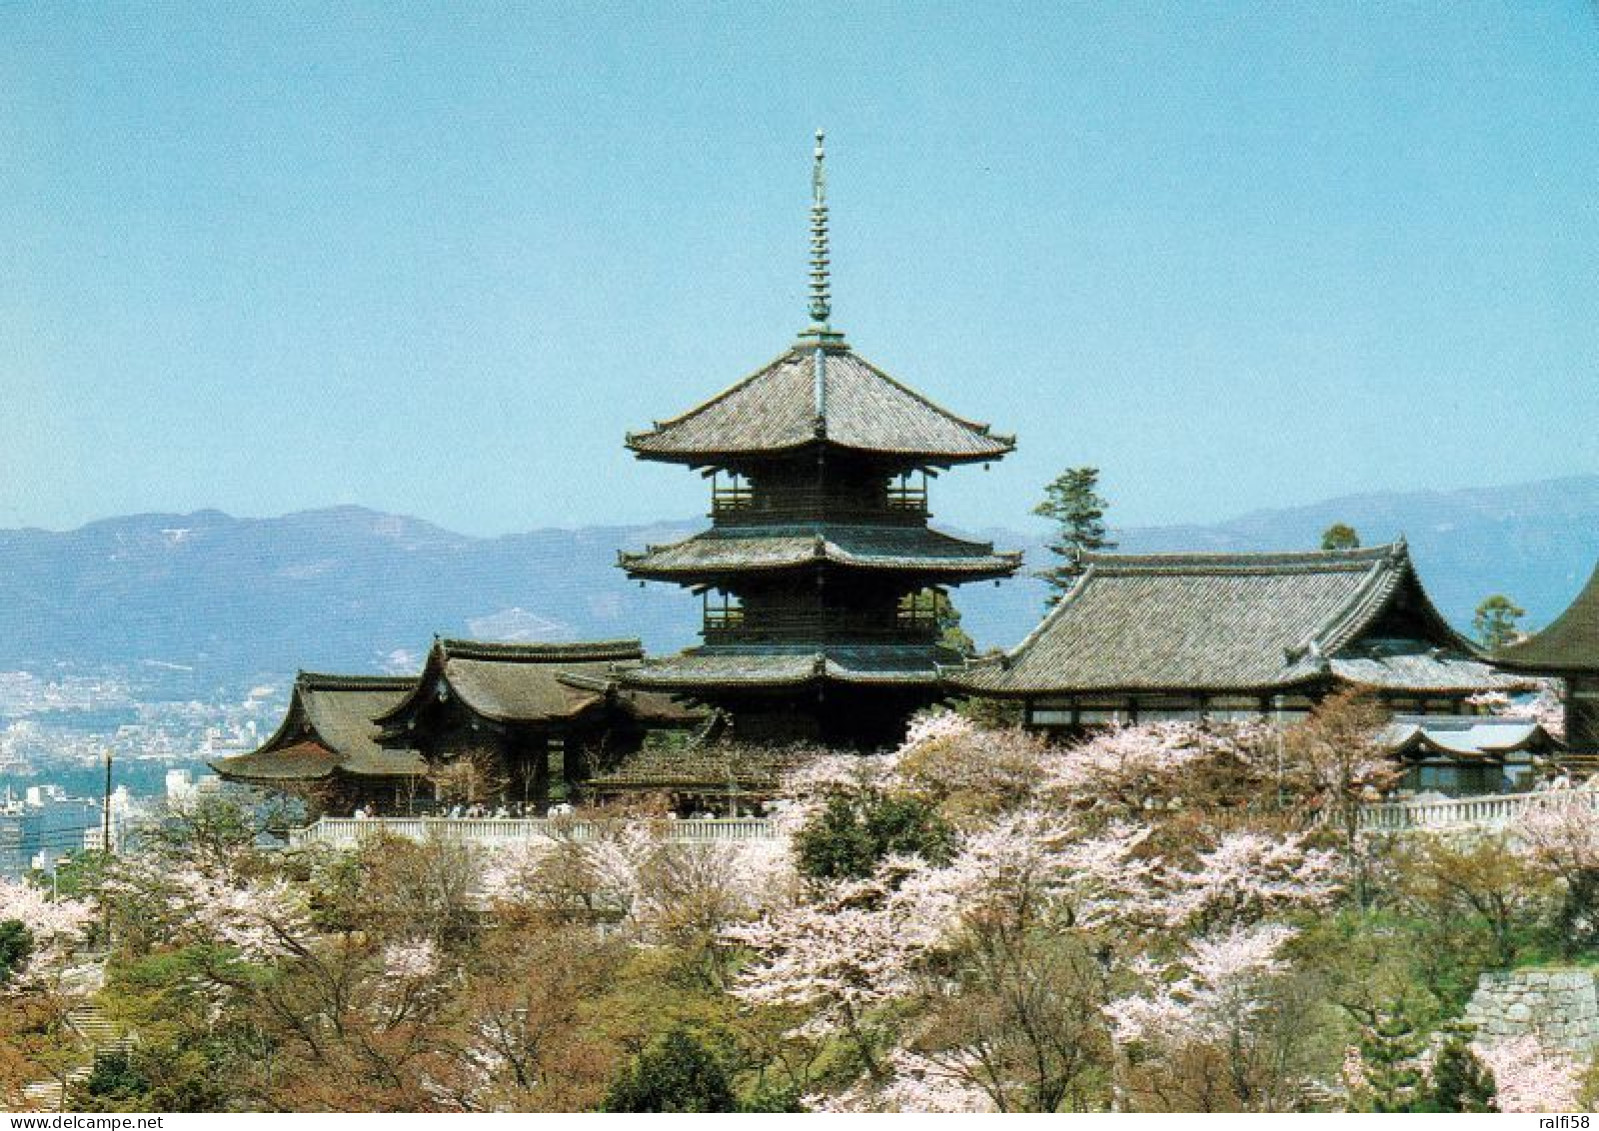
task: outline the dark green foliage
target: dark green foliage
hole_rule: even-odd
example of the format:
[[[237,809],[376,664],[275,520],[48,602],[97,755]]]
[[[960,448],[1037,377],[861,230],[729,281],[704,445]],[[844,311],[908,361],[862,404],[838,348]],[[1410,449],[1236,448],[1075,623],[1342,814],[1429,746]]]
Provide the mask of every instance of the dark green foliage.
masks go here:
[[[1343,523],[1335,523],[1324,531],[1321,540],[1321,549],[1327,551],[1359,549],[1361,545],[1359,535],[1353,527]]]
[[[1375,1113],[1413,1112],[1423,1100],[1422,1090],[1423,1078],[1419,1058],[1424,1042],[1407,1015],[1404,1005],[1400,1003],[1390,1010],[1378,1014],[1371,1023],[1362,1027],[1359,1044],[1365,1071],[1366,1085],[1363,1110]]]
[[[618,1074],[605,1099],[604,1110],[610,1112],[733,1112],[737,1106],[726,1070],[716,1056],[688,1028],[678,1026],[657,1039]]]
[[[17,920],[2,920],[0,924],[0,984],[7,982],[15,972],[20,971],[27,963],[33,952],[34,939],[23,923]]]
[[[103,1051],[96,1056],[92,1071],[79,1087],[75,1105],[82,1110],[163,1110],[152,1106],[148,1098],[151,1083],[134,1064],[132,1054],[125,1049]]]
[[[947,863],[951,856],[955,832],[928,802],[915,798],[873,794],[861,800],[837,795],[795,837],[800,872],[814,879],[862,878],[870,874],[879,861],[891,853],[917,855],[937,864]]]
[[[1046,580],[1052,588],[1045,607],[1052,607],[1072,586],[1082,571],[1080,557],[1084,553],[1115,548],[1116,543],[1109,541],[1103,517],[1108,502],[1097,493],[1098,468],[1084,467],[1066,470],[1045,488],[1045,498],[1032,512],[1058,524],[1057,531],[1048,543],[1049,550],[1063,560],[1061,564],[1039,572],[1038,576]]]
[[[1469,1032],[1455,1029],[1442,1042],[1433,1061],[1430,1111],[1453,1113],[1484,1113],[1497,1111],[1495,1085],[1491,1074],[1469,1047]]]
[[[1516,640],[1519,636],[1518,622],[1526,614],[1524,610],[1503,594],[1494,594],[1484,599],[1476,608],[1473,623],[1474,632],[1484,647],[1492,652]]]

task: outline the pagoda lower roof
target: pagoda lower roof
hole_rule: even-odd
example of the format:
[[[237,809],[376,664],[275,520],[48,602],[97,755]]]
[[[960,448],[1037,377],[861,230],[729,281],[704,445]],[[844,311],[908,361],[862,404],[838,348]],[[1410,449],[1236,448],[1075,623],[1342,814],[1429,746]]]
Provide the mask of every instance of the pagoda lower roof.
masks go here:
[[[668,579],[689,578],[710,574],[793,569],[825,563],[856,569],[905,571],[979,578],[1007,576],[1021,566],[1020,552],[995,552],[991,543],[971,542],[920,526],[881,526],[827,523],[711,530],[674,544],[647,547],[643,553],[621,553],[619,564],[633,576]]]
[[[684,414],[627,437],[627,445],[644,458],[708,465],[728,456],[777,454],[820,443],[882,456],[944,465],[996,459],[1015,449],[1014,438],[990,433],[988,426],[961,419],[892,378],[841,343],[824,347],[801,343],[746,378]]]
[[[846,684],[928,686],[938,684],[940,659],[949,654],[931,645],[840,645],[819,648],[770,646],[757,650],[693,649],[674,656],[648,660],[622,676],[627,686],[692,693],[720,688],[781,688],[833,682]]]

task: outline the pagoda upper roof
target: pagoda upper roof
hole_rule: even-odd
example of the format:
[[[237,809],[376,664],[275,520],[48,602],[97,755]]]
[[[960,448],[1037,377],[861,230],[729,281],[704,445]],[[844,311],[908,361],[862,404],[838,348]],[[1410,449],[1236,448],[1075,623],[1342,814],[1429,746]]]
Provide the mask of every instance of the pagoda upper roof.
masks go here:
[[[1524,687],[1529,681],[1496,672],[1474,645],[1452,629],[1422,589],[1404,542],[1374,548],[1301,553],[1154,555],[1085,554],[1085,571],[1035,630],[1014,651],[993,660],[976,661],[950,676],[956,685],[975,692],[1005,695],[1124,691],[1276,691],[1325,679],[1394,692],[1449,694]]]
[[[819,346],[801,342],[728,389],[683,414],[627,437],[627,445],[644,458],[709,466],[727,457],[781,453],[824,442],[844,449],[941,465],[997,459],[1015,448],[1014,437],[991,433],[987,425],[962,419],[895,380],[841,343]]]
[[[678,579],[725,573],[790,569],[824,562],[852,568],[905,571],[973,577],[1007,576],[1021,565],[1020,552],[995,552],[992,544],[964,540],[920,526],[879,526],[831,523],[713,529],[674,544],[647,547],[643,553],[620,553],[619,564],[633,576]]]
[[[1497,651],[1494,655],[1495,662],[1516,670],[1555,673],[1599,673],[1599,567],[1586,585],[1560,617],[1542,630]]]
[[[426,770],[419,755],[410,750],[381,747],[374,718],[404,699],[418,686],[416,677],[336,675],[301,671],[296,678],[285,718],[273,735],[254,752],[216,759],[210,766],[225,777],[255,782],[321,780],[337,773],[374,777],[414,776]]]
[[[431,648],[421,676],[411,693],[395,702],[375,719],[387,737],[399,734],[429,704],[454,698],[479,717],[496,722],[530,724],[566,721],[609,701],[644,720],[675,724],[691,717],[681,706],[665,697],[622,692],[618,676],[641,659],[643,650],[637,640],[566,643],[487,642],[439,638]]]
[[[623,677],[628,686],[689,693],[717,688],[786,688],[827,682],[882,685],[930,685],[938,683],[940,651],[929,645],[823,645],[773,645],[745,648],[700,648],[667,657],[649,659]]]

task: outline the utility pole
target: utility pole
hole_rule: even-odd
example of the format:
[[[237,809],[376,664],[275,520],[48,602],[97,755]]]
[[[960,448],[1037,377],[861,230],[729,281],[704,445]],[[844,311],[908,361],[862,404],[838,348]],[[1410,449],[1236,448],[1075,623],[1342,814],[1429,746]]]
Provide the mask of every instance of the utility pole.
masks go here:
[[[111,910],[104,883],[112,850],[111,828],[112,770],[113,758],[112,749],[108,746],[105,750],[105,783],[103,801],[103,835],[101,869],[101,885],[100,898],[102,910],[104,937],[104,944],[109,952],[111,935]]]
[[[103,803],[103,836],[102,849],[108,857],[112,851],[111,832],[112,765],[113,761],[112,751],[108,746],[105,751],[105,781]]]

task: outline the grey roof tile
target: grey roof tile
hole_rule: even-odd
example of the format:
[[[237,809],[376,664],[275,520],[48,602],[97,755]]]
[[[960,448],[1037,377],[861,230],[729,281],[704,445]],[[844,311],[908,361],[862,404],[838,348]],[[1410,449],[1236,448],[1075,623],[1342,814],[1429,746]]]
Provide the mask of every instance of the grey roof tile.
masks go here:
[[[1519,670],[1555,673],[1584,673],[1599,672],[1599,568],[1596,569],[1585,587],[1562,614],[1546,628],[1500,650],[1495,655],[1495,662]]]
[[[803,447],[824,436],[828,443],[851,449],[894,456],[925,457],[934,464],[996,459],[1014,449],[1014,438],[990,433],[987,427],[958,417],[893,379],[846,348],[825,353],[823,412],[818,418],[814,351],[795,347],[730,388],[684,414],[627,437],[627,445],[644,457],[700,463],[725,454],[778,452]]]
[[[632,576],[701,576],[707,573],[794,568],[813,564],[819,560],[860,569],[917,570],[935,574],[1001,576],[1011,573],[1021,564],[1021,553],[994,551],[992,544],[967,541],[920,526],[877,526],[829,523],[711,530],[672,545],[648,547],[643,553],[620,554],[620,563]]]
[[[1404,543],[1350,551],[1269,554],[1089,555],[1077,584],[1022,644],[999,661],[979,661],[951,674],[951,683],[969,690],[999,694],[1026,694],[1125,691],[1269,691],[1332,677],[1391,690],[1468,691],[1525,684],[1492,671],[1475,648],[1448,625],[1422,590]],[[1374,635],[1389,614],[1402,607],[1407,636],[1379,642]]]

